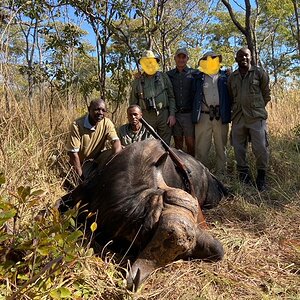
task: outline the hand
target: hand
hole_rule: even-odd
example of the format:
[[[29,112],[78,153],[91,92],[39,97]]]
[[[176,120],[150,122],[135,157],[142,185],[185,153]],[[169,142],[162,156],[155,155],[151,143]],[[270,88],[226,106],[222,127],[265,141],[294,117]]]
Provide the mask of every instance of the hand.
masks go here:
[[[168,118],[167,123],[169,126],[169,127],[173,127],[175,125],[176,121],[176,120],[175,116],[171,116],[171,114]]]
[[[227,76],[228,76],[232,73],[232,69],[231,68],[227,68],[226,71],[225,71]]]
[[[121,152],[123,148],[119,139],[116,139],[112,141],[112,143],[113,153],[116,154],[120,152],[120,150]]]

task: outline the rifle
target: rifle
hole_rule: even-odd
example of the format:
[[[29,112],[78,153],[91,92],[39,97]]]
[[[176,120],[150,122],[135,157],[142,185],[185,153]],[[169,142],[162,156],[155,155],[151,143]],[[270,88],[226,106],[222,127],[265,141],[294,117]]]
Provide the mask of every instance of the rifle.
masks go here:
[[[193,197],[197,199],[195,192],[194,186],[191,179],[191,173],[190,171],[183,162],[180,158],[172,149],[159,135],[147,121],[143,118],[140,119],[141,122],[152,135],[152,136],[160,141],[163,147],[169,154],[172,160],[176,166],[182,178],[185,187],[185,191],[192,195]],[[208,228],[204,217],[198,199],[198,206],[199,204],[198,220],[199,224],[204,228]]]

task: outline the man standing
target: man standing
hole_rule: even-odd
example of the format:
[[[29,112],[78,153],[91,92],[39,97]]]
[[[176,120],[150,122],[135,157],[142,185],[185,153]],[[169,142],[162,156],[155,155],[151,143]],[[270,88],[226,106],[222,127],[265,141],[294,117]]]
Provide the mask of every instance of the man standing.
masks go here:
[[[143,70],[144,71],[140,77],[135,79],[132,84],[132,88],[130,100],[130,104],[138,104],[142,109],[143,115],[145,119],[157,132],[169,146],[171,138],[171,128],[176,124],[175,113],[175,100],[172,85],[167,75],[158,71],[159,67],[159,58],[155,56],[153,52],[149,50],[145,50],[139,62]]]
[[[119,129],[119,135],[122,146],[127,146],[135,142],[136,142],[148,139],[152,139],[154,138],[151,134],[140,121],[141,120],[143,115],[140,106],[133,104],[128,107],[127,112],[128,124],[126,124],[122,125]]]
[[[100,99],[91,101],[87,111],[89,113],[75,120],[70,127],[70,132],[67,144],[67,149],[70,159],[70,163],[74,168],[75,172],[82,178],[85,177],[85,172],[83,166],[85,161],[93,159],[93,161],[98,162],[100,154],[105,148],[106,142],[109,141],[112,143],[112,149],[114,154],[122,150],[120,141],[116,132],[115,127],[111,120],[105,117],[106,107],[104,100]]]
[[[222,60],[222,56],[211,51],[204,54],[199,61],[200,71],[195,77],[195,93],[192,119],[195,124],[195,155],[197,159],[201,161],[204,165],[208,167],[209,152],[212,144],[212,139],[214,142],[216,157],[215,173],[219,175],[224,175],[226,171],[226,164],[227,160],[226,153],[226,148],[228,136],[229,124],[231,120],[231,103],[227,87],[227,80],[228,76],[226,71],[220,71],[220,64]]]
[[[193,93],[192,89],[193,85],[193,69],[187,67],[187,63],[189,59],[188,51],[184,48],[181,48],[176,51],[174,58],[176,64],[176,68],[169,71],[167,73],[172,83],[175,97],[176,105],[176,123],[173,128],[173,135],[175,144],[175,148],[183,150],[183,144],[185,141],[187,153],[193,156],[195,155],[195,149],[194,126],[192,122],[192,111]]]
[[[252,150],[255,156],[256,160],[257,173],[256,182],[257,189],[262,192],[265,188],[266,180],[266,172],[268,165],[268,161],[269,157],[268,153],[267,126],[266,122],[267,118],[267,112],[265,108],[266,104],[271,100],[268,74],[262,69],[256,66],[251,65],[251,51],[247,48],[241,48],[236,54],[235,60],[238,64],[238,69],[231,74],[228,81],[229,92],[232,98],[232,144],[234,148],[235,156],[240,180],[245,183],[249,183],[251,180],[249,173],[249,168],[246,156],[249,137],[252,145]]]

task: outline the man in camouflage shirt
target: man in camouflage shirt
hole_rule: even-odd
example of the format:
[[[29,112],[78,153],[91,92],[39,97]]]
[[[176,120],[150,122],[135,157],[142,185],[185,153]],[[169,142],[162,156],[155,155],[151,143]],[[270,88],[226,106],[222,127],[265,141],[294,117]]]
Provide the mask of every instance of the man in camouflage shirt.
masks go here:
[[[268,151],[267,130],[267,126],[266,122],[267,118],[266,104],[271,100],[268,74],[262,69],[256,66],[251,65],[251,51],[247,48],[241,48],[237,53],[235,58],[239,68],[230,75],[228,79],[228,87],[230,95],[232,99],[232,146],[233,144],[239,175],[239,179],[243,182],[248,183],[251,181],[249,173],[249,168],[246,156],[248,141],[250,140],[252,145],[252,149],[256,159],[257,174],[256,181],[256,185],[259,191],[264,191],[266,182],[266,172],[268,165],[269,156]]]
[[[153,52],[149,50],[146,50],[139,61],[144,71],[140,77],[135,79],[132,84],[132,88],[130,100],[130,104],[138,104],[142,109],[144,119],[153,127],[164,141],[169,145],[170,143],[172,130],[170,129],[176,124],[175,113],[176,108],[175,103],[175,99],[171,82],[168,76],[164,73],[158,71],[159,67],[158,62],[159,62],[159,58],[155,56]]]

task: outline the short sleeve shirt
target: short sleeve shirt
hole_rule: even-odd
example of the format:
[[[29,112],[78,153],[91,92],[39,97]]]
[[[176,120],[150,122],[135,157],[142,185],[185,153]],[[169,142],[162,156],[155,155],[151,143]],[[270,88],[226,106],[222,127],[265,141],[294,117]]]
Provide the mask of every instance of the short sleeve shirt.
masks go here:
[[[73,122],[70,127],[70,132],[66,148],[70,152],[78,152],[81,163],[86,159],[95,158],[101,153],[101,151],[105,150],[106,142],[115,140],[119,139],[114,125],[111,120],[105,117],[95,126],[91,125],[88,119],[88,115],[84,115],[86,116],[81,117]]]

